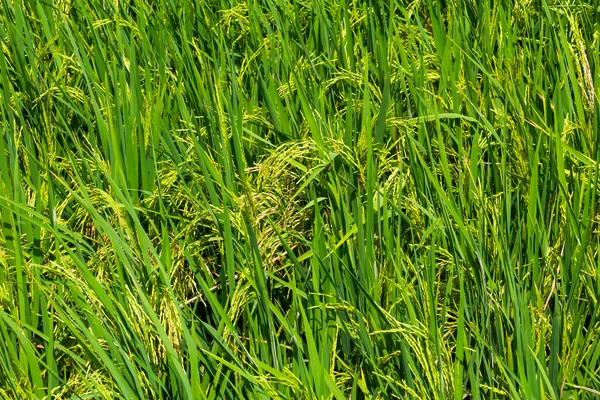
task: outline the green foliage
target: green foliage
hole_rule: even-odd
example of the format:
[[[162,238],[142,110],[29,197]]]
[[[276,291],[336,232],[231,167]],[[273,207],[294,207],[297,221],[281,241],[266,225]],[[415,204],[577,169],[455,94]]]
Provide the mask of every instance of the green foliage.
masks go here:
[[[598,0],[448,1],[146,0],[2,0],[0,12],[0,398],[15,399],[430,398],[479,398],[578,399],[600,394],[600,251],[600,106],[600,4]]]

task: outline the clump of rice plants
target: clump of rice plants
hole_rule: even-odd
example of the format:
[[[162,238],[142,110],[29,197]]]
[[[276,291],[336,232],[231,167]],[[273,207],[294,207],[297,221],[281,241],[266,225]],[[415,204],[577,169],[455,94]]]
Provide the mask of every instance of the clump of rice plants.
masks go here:
[[[599,1],[352,0],[188,0],[72,1],[4,0],[0,12],[0,398],[13,399],[465,399],[584,399],[600,394],[600,180],[600,5]]]

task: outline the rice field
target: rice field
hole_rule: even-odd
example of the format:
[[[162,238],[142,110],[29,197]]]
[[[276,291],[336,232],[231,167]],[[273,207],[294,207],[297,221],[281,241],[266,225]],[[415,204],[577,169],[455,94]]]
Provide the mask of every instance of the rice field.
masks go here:
[[[600,395],[600,0],[368,0],[1,0],[0,13],[0,399],[588,399]]]

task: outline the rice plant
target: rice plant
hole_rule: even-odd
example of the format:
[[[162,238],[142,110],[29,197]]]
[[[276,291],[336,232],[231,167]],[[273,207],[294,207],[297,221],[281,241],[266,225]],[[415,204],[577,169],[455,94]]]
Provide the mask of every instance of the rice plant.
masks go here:
[[[585,399],[600,395],[600,104],[600,0],[407,0],[101,0],[1,0],[0,17],[0,399],[516,399]]]

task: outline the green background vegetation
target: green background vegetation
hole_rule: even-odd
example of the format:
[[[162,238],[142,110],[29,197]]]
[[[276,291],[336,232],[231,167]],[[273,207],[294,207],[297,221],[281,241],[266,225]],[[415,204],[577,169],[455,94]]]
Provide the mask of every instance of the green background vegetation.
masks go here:
[[[470,398],[588,398],[600,389],[599,253],[600,67],[599,1],[353,0],[96,0],[1,0],[0,13],[0,399],[31,399],[408,398],[457,399]]]

